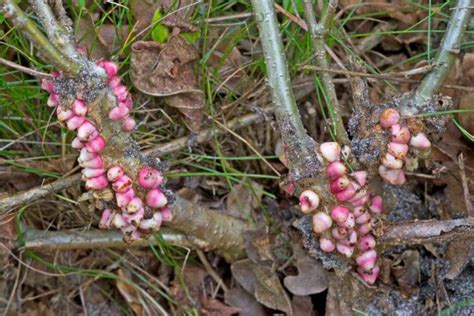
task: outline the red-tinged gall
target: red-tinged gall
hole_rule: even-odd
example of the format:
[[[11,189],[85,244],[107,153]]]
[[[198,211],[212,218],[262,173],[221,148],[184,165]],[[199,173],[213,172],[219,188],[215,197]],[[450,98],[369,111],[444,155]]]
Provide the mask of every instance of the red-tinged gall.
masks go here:
[[[408,152],[409,148],[407,144],[401,144],[393,142],[391,142],[387,145],[388,153],[389,153],[395,157],[397,159],[403,160],[406,156]]]
[[[88,179],[85,184],[86,189],[91,190],[100,190],[105,188],[108,186],[108,182],[107,178],[103,175],[101,175],[96,177]]]
[[[93,139],[88,141],[85,146],[89,152],[99,153],[98,152],[105,148],[105,139],[101,136],[99,135]]]
[[[403,161],[394,157],[394,156],[389,153],[386,153],[382,159],[382,164],[386,167],[390,169],[401,169],[403,166]]]
[[[342,244],[344,243],[337,242],[336,244],[336,248],[338,252],[344,255],[349,258],[351,257],[354,251],[354,247],[348,245]]]
[[[383,200],[381,196],[374,196],[371,200],[370,210],[375,213],[380,214],[378,213],[382,213],[383,207]]]
[[[361,255],[356,258],[356,262],[358,266],[362,267],[365,271],[369,271],[373,269],[375,266],[377,259],[377,254],[375,250],[372,249],[365,252]]]
[[[330,185],[330,191],[334,194],[338,193],[346,189],[349,185],[351,181],[350,180],[347,176],[342,176],[337,179],[331,182]]]
[[[392,142],[404,144],[408,143],[410,139],[410,133],[409,129],[405,126],[402,126],[398,124],[392,125],[391,128]]]
[[[166,207],[165,207],[161,209],[160,212],[162,216],[162,220],[166,222],[168,221],[168,222],[172,220],[173,219],[173,215],[170,208]]]
[[[47,106],[51,107],[55,107],[59,105],[60,103],[60,99],[59,95],[55,94],[56,93],[51,93],[48,98],[47,102]]]
[[[79,99],[76,99],[72,104],[71,108],[75,114],[81,116],[85,116],[88,108],[85,102]]]
[[[354,197],[357,191],[356,185],[355,187],[352,182],[345,190],[344,190],[338,193],[336,193],[336,199],[341,202],[345,202],[348,201]]]
[[[130,111],[127,107],[119,106],[112,108],[109,112],[108,117],[112,120],[121,120],[125,118],[129,115]]]
[[[150,207],[155,208],[159,208],[164,207],[167,203],[168,202],[166,197],[163,193],[163,192],[157,189],[153,189],[149,191],[148,192],[146,196],[146,204]]]
[[[125,227],[127,224],[124,220],[121,214],[120,213],[116,213],[113,215],[112,222],[112,226],[115,228],[119,229]]]
[[[331,218],[335,221],[339,223],[344,223],[346,220],[350,212],[348,208],[339,205],[339,206],[334,207],[331,212]]]
[[[343,163],[339,161],[334,161],[328,165],[328,167],[326,171],[326,176],[328,177],[330,181],[333,181],[347,173],[347,169]]]
[[[328,253],[332,252],[335,250],[336,246],[334,241],[330,239],[325,237],[321,237],[319,240],[321,250]]]
[[[108,229],[111,227],[113,215],[112,210],[107,208],[102,212],[101,217],[99,224],[99,228],[104,229]]]
[[[73,111],[69,109],[67,110],[65,110],[62,106],[58,106],[56,109],[56,113],[58,121],[63,122],[67,120],[68,120],[75,115]]]
[[[78,159],[79,163],[83,163],[84,162],[89,161],[99,156],[98,155],[97,153],[92,153],[87,150],[87,148],[82,148],[79,155]]]
[[[119,208],[123,208],[126,207],[135,196],[134,191],[131,187],[130,189],[122,193],[117,192],[116,195],[116,199],[117,205]]]
[[[126,211],[130,214],[136,213],[139,210],[143,208],[143,201],[138,197],[134,197],[127,206]]]
[[[301,193],[301,194],[299,198],[299,202],[301,210],[304,213],[308,213],[313,211],[316,210],[319,205],[320,201],[319,197],[314,191],[310,190],[306,190]]]
[[[85,118],[81,116],[74,115],[68,119],[66,125],[69,130],[75,130],[79,128],[86,120]]]
[[[398,111],[392,108],[386,108],[382,113],[380,117],[380,124],[385,128],[389,128],[394,125],[398,124],[400,117],[400,115]]]
[[[98,169],[103,167],[104,166],[102,158],[99,156],[96,157],[90,160],[82,162],[79,162],[80,166],[84,168]]]
[[[99,176],[101,176],[105,174],[105,169],[100,168],[98,169],[85,168],[81,170],[82,174],[85,178],[93,178]]]
[[[118,179],[122,177],[125,173],[124,169],[120,166],[119,165],[115,165],[108,169],[107,173],[107,177],[109,181],[114,182]]]
[[[146,166],[141,168],[138,173],[138,181],[139,185],[146,189],[151,189],[156,188],[162,183],[163,179],[159,171],[151,167]]]
[[[77,132],[77,136],[80,140],[84,141],[88,141],[93,139],[100,135],[98,131],[95,127],[94,125],[87,121],[86,121],[78,128]]]
[[[129,117],[124,118],[122,122],[122,128],[123,130],[129,132],[127,131],[132,131],[134,130],[136,126],[136,122],[133,118],[129,116]]]
[[[350,176],[361,186],[363,186],[367,184],[367,179],[368,175],[366,171],[357,171],[350,174]]]
[[[75,137],[71,143],[72,148],[79,149],[85,148],[84,147],[85,145],[79,138]]]
[[[379,173],[379,174],[384,180],[393,185],[400,185],[404,184],[406,180],[405,177],[403,170],[391,169],[389,169],[382,165],[380,165],[378,169]]]
[[[361,238],[358,244],[359,245],[359,249],[364,252],[375,248],[376,244],[376,242],[374,236],[370,234],[368,234],[362,237]]]
[[[356,218],[356,223],[360,225],[367,223],[371,220],[371,216],[369,212],[364,212],[364,213],[357,217]]]
[[[358,273],[361,277],[366,283],[371,285],[375,283],[377,279],[380,272],[380,268],[377,266],[376,266],[369,272],[365,271],[362,267],[359,267],[357,270]]]
[[[131,188],[133,182],[131,178],[126,175],[122,175],[121,177],[116,180],[112,183],[112,189],[116,192],[122,193],[126,191],[130,188]]]

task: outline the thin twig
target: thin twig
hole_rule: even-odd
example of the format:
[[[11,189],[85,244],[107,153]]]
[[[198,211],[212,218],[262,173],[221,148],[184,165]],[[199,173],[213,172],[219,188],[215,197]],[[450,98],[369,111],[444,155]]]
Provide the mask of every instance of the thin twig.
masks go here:
[[[383,234],[379,237],[377,241],[384,246],[393,245],[412,245],[451,240],[465,236],[474,237],[474,219],[470,218],[465,219],[441,220],[420,220],[411,222],[392,224],[384,228]]]
[[[444,35],[438,54],[433,63],[439,66],[425,77],[416,90],[412,97],[404,101],[402,112],[404,115],[411,114],[415,114],[420,111],[433,96],[435,94],[439,92],[457,57],[460,52],[462,39],[466,28],[470,18],[472,5],[470,0],[457,0],[453,11],[450,20],[448,27]]]
[[[53,76],[49,74],[45,73],[26,67],[13,62],[5,59],[4,58],[0,58],[0,63],[4,65],[15,69],[35,77],[44,78],[52,78]]]
[[[312,37],[313,50],[315,54],[315,58],[319,66],[327,69],[329,66],[326,54],[325,43],[326,36],[329,31],[331,22],[337,5],[337,1],[331,0],[328,2],[326,11],[323,15],[320,23],[316,22],[313,5],[311,0],[304,0],[305,11],[305,15]],[[327,96],[327,105],[333,109],[332,118],[335,122],[334,133],[337,140],[340,144],[348,144],[350,143],[348,135],[343,123],[342,116],[342,110],[336,95],[335,88],[331,75],[327,72],[323,72],[321,76],[322,83]]]
[[[272,91],[272,98],[286,156],[288,157],[290,174],[296,179],[299,179],[310,176],[317,171],[319,164],[315,156],[314,151],[315,142],[307,135],[302,123],[293,92],[291,84],[287,62],[284,54],[282,41],[275,13],[273,7],[273,1],[269,0],[252,0],[253,8],[257,24],[259,28],[259,34],[266,62],[268,81]]]
[[[474,209],[471,200],[470,191],[469,193],[469,188],[465,171],[464,158],[463,153],[461,152],[458,157],[458,163],[461,180],[463,191],[464,198],[467,212],[467,216],[474,218]]]
[[[214,280],[216,282],[218,287],[222,287],[222,288],[225,294],[228,290],[227,286],[225,284],[222,279],[213,268],[207,259],[206,255],[205,254],[202,250],[198,249],[197,248],[196,252],[201,262],[209,274]]]

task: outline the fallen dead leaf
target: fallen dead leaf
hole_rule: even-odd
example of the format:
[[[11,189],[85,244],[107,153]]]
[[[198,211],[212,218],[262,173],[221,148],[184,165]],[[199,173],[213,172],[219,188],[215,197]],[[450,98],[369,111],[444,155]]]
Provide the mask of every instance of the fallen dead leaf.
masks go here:
[[[206,315],[227,316],[236,314],[240,312],[239,308],[232,307],[227,305],[216,299],[212,298],[203,298],[201,301],[203,309],[205,310],[201,311],[202,315]]]
[[[119,277],[116,282],[117,288],[135,314],[139,316],[144,315],[143,307],[140,295],[136,288],[132,286],[128,283],[122,280],[124,279],[129,280],[129,276],[125,273],[123,269],[119,269],[115,272]]]
[[[328,285],[327,271],[323,268],[321,263],[308,256],[306,256],[297,258],[296,265],[298,272],[298,276],[288,276],[284,278],[284,285],[292,294],[302,296],[319,293],[327,289]]]
[[[163,97],[168,105],[176,108],[184,115],[186,123],[191,131],[197,132],[200,128],[203,114],[202,110],[204,106],[204,97],[202,91],[199,89],[198,80],[193,68],[194,64],[198,59],[199,55],[195,48],[189,44],[179,35],[171,36],[166,44],[140,41],[132,44],[132,51],[130,77],[135,87],[140,91],[146,94],[154,96]]]
[[[239,316],[266,316],[267,314],[266,308],[256,301],[256,299],[246,291],[239,287],[231,289],[225,293],[225,299],[226,303],[232,306],[239,308]]]

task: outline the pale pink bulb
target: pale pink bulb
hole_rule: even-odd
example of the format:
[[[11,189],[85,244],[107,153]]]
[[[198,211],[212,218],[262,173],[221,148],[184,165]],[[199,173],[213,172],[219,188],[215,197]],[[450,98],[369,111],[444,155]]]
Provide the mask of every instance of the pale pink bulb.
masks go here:
[[[84,148],[85,144],[80,140],[76,137],[76,139],[75,137],[71,143],[72,148],[79,149],[80,149]]]
[[[143,230],[147,232],[151,230],[153,230],[157,227],[159,227],[159,226],[156,220],[153,217],[149,219],[144,219],[140,222],[139,227],[140,230]]]
[[[347,229],[344,227],[334,227],[331,231],[332,236],[336,239],[340,241],[345,239],[347,236]]]
[[[405,126],[402,126],[398,124],[392,125],[391,128],[392,142],[404,144],[408,143],[410,139],[410,133],[409,129]]]
[[[120,79],[118,76],[114,76],[110,78],[108,83],[111,88],[113,88],[119,85],[121,80]]]
[[[109,182],[108,182],[107,178],[103,175],[101,175],[96,177],[88,179],[85,184],[86,189],[91,190],[99,190],[103,189],[107,187]]]
[[[334,207],[331,212],[331,218],[337,222],[340,223],[344,223],[346,220],[350,212],[348,208],[339,205],[339,206]]]
[[[128,93],[128,91],[126,87],[124,85],[120,84],[113,88],[112,87],[112,91],[119,101],[125,101],[127,97]]]
[[[168,202],[166,197],[163,193],[163,192],[157,189],[153,189],[149,191],[148,192],[146,196],[146,204],[151,207],[154,208],[159,208],[164,207],[167,203]]]
[[[130,214],[136,213],[139,210],[143,208],[143,201],[138,197],[134,197],[127,206],[127,212]]]
[[[363,251],[367,251],[375,248],[376,242],[374,236],[370,234],[368,234],[362,237],[361,238],[358,244],[359,245],[359,249]]]
[[[375,266],[370,272],[364,271],[365,270],[361,267],[360,266],[357,270],[358,273],[361,277],[366,283],[371,285],[375,283],[377,279],[380,272],[380,268],[377,266]]]
[[[356,218],[355,222],[360,225],[369,222],[371,220],[371,216],[369,212],[364,212],[364,213],[357,217]]]
[[[120,166],[119,165],[115,165],[108,169],[107,173],[107,177],[109,181],[114,182],[118,179],[122,177],[125,173],[124,169]]]
[[[121,177],[115,180],[112,184],[112,189],[116,192],[122,193],[126,191],[132,186],[133,180],[129,177],[126,175],[122,175]]]
[[[79,162],[80,166],[84,168],[89,168],[96,169],[103,168],[104,165],[103,162],[102,158],[99,156],[96,157],[90,160],[82,162]]]
[[[318,212],[312,217],[313,227],[313,231],[318,234],[323,232],[327,230],[331,227],[333,222],[330,216],[324,212]]]
[[[336,244],[336,248],[338,252],[344,255],[349,258],[351,257],[354,251],[354,247],[352,246],[346,245],[342,243],[338,242]]]
[[[356,191],[355,195],[348,201],[352,203],[354,202],[362,199],[367,196],[366,202],[368,199],[368,192],[366,187],[361,188],[359,187]],[[359,184],[353,183],[353,185],[357,187],[358,185]]]
[[[164,209],[160,210],[162,211],[155,212],[153,213],[153,217],[160,227],[163,220],[163,211]],[[171,213],[168,207],[167,209],[166,207],[168,214],[165,215],[168,216],[167,221],[170,221],[172,219],[172,215],[170,218]]]
[[[46,79],[42,79],[41,84],[41,89],[45,90],[51,94],[55,93],[54,82],[52,80]]]
[[[109,112],[108,117],[112,120],[121,120],[128,116],[130,111],[127,107],[124,107],[119,106],[112,108]]]
[[[98,169],[85,168],[81,170],[82,174],[85,178],[92,178],[106,174],[105,173],[105,169],[100,168]]]
[[[75,99],[73,103],[72,104],[72,109],[76,115],[83,116],[85,116],[88,108],[85,102],[79,99]]]
[[[373,212],[378,214],[382,212],[383,208],[383,200],[381,196],[374,196],[371,200],[370,210]]]
[[[302,212],[304,213],[308,213],[313,211],[316,210],[319,205],[320,201],[318,194],[311,190],[306,190],[301,193],[301,194],[299,198],[299,204]]]
[[[160,212],[162,216],[162,220],[166,222],[172,221],[173,217],[173,215],[170,208],[166,207],[165,207],[161,209]]]
[[[320,150],[322,155],[327,161],[332,162],[333,162],[340,159],[341,149],[340,145],[338,143],[334,142],[325,142],[320,145]]]
[[[105,146],[105,139],[101,136],[99,135],[93,139],[88,141],[85,146],[89,152],[94,152],[96,153],[101,151]]]
[[[102,212],[101,217],[99,224],[99,228],[104,229],[109,229],[111,226],[111,224],[113,216],[112,210],[107,208]]]
[[[379,174],[384,180],[393,185],[400,185],[404,184],[406,180],[405,177],[403,170],[389,169],[382,165],[380,165],[378,169],[379,173]]]
[[[98,154],[96,153],[92,153],[87,150],[87,148],[82,148],[79,155],[78,159],[79,163],[80,163],[94,159],[94,158],[98,157]]]
[[[151,167],[146,166],[141,168],[138,173],[138,181],[139,185],[146,189],[149,189],[156,188],[162,183],[163,179],[159,171]]]
[[[351,200],[355,195],[357,191],[357,187],[353,184],[355,183],[350,183],[350,185],[344,190],[338,193],[336,193],[336,199],[341,202],[345,202]]]
[[[350,174],[350,176],[357,181],[357,183],[361,186],[363,186],[367,184],[367,177],[368,175],[366,171],[357,171]]]
[[[145,213],[144,208],[140,208],[138,211],[132,214],[124,214],[122,215],[125,221],[130,224],[136,227],[140,224],[140,222],[143,218]],[[131,201],[129,204],[130,205]]]
[[[112,226],[119,229],[125,227],[127,224],[124,220],[121,214],[119,213],[115,213],[112,218]]]
[[[77,132],[77,136],[80,140],[84,141],[88,141],[93,139],[97,137],[99,134],[98,130],[96,129],[94,125],[87,121],[86,121],[78,128]]]
[[[79,128],[86,120],[85,118],[81,116],[74,115],[68,119],[66,124],[68,129],[71,130],[75,130]]]
[[[331,181],[335,180],[340,177],[346,174],[347,173],[347,169],[343,163],[339,161],[335,161],[331,163],[330,163],[326,171],[326,175],[329,179]]]
[[[349,213],[345,221],[341,223],[337,223],[344,227],[350,229],[354,228],[355,224],[355,217],[353,213]]]
[[[330,191],[334,194],[338,193],[344,190],[348,187],[350,183],[350,179],[346,176],[342,176],[337,179],[331,182],[330,185]]]
[[[387,146],[388,152],[392,155],[397,159],[399,159],[403,160],[406,156],[409,148],[407,144],[401,144],[393,142],[390,142]]]
[[[74,112],[71,110],[70,109],[66,110],[61,106],[58,106],[56,109],[57,119],[61,122],[63,122],[70,119],[70,118],[74,116]]]
[[[366,212],[366,209],[365,208],[361,206],[356,206],[358,207],[354,207],[353,212],[353,213],[356,218],[360,216]]]
[[[380,123],[384,128],[388,128],[396,124],[398,124],[400,117],[400,115],[398,111],[392,108],[388,108],[383,111],[380,117]]]
[[[135,129],[136,125],[136,121],[131,117],[126,117],[122,122],[122,129],[125,131],[133,131]]]
[[[131,187],[130,189],[122,193],[117,192],[116,195],[116,199],[117,205],[119,208],[123,208],[126,207],[135,196],[134,191]]]
[[[350,230],[348,236],[348,241],[350,245],[355,245],[357,242],[358,235],[356,231],[354,230]]]
[[[390,169],[401,169],[403,166],[403,161],[396,158],[392,155],[390,153],[386,153],[383,158],[382,160],[382,164],[386,167]]]
[[[372,249],[365,252],[356,258],[356,262],[358,266],[362,267],[365,271],[369,271],[373,269],[375,266],[377,259],[377,254],[375,250]]]
[[[319,240],[321,250],[328,253],[332,252],[335,250],[336,246],[334,241],[328,238],[322,237]]]
[[[121,101],[120,100],[118,106],[124,106],[126,107],[131,111],[133,107],[133,103],[132,99],[130,95],[128,95],[126,99]]]
[[[60,99],[59,95],[55,94],[56,93],[51,93],[48,98],[47,102],[47,106],[51,107],[55,107],[59,105],[60,101]]]
[[[366,194],[361,197],[357,199],[352,198],[350,201],[351,204],[356,207],[364,206],[369,200],[369,194],[366,193]],[[357,193],[354,197],[356,197]],[[363,191],[366,192],[366,190]]]
[[[99,61],[99,66],[101,66],[106,72],[108,77],[111,78],[117,75],[118,71],[118,64],[114,62],[105,60],[100,62]]]
[[[427,149],[431,147],[431,143],[427,137],[426,134],[422,133],[418,133],[410,139],[410,145],[418,149],[422,150]]]

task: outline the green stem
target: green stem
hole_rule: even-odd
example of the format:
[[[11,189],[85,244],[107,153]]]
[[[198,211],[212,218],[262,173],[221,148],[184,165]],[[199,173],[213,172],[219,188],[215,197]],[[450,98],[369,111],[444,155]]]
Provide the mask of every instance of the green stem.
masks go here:
[[[471,15],[471,0],[457,0],[450,19],[449,24],[434,62],[437,67],[432,72],[425,76],[423,80],[420,84],[411,98],[404,102],[402,112],[405,115],[413,115],[418,113],[431,99],[433,95],[439,92],[447,76],[451,70],[460,50],[462,39]]]
[[[271,88],[273,102],[275,109],[275,114],[278,122],[285,151],[289,161],[289,168],[291,173],[298,179],[309,175],[318,165],[314,152],[314,148],[315,144],[306,133],[302,123],[295,99],[291,84],[289,72],[275,13],[273,7],[273,1],[269,0],[252,0],[253,8],[260,33],[260,38],[266,63],[268,81]]]
[[[315,54],[315,58],[319,66],[326,68],[329,68],[325,46],[326,35],[328,34],[334,13],[337,5],[337,1],[329,1],[325,12],[322,16],[321,22],[318,24],[315,17],[314,10],[311,0],[304,0],[305,10],[305,18],[311,33],[313,50]],[[348,135],[343,123],[342,116],[342,111],[339,103],[337,97],[334,84],[332,81],[332,75],[327,72],[322,72],[320,75],[324,90],[326,92],[328,107],[332,107],[331,115],[333,120],[335,136],[337,141],[341,144],[348,144],[350,143]]]
[[[0,10],[12,23],[16,27],[23,32],[32,43],[41,53],[47,61],[52,64],[58,69],[67,74],[72,75],[79,73],[83,66],[78,61],[69,59],[59,51],[56,47],[51,44],[46,36],[40,31],[32,20],[28,18],[24,12],[17,6],[13,0],[0,0]]]

